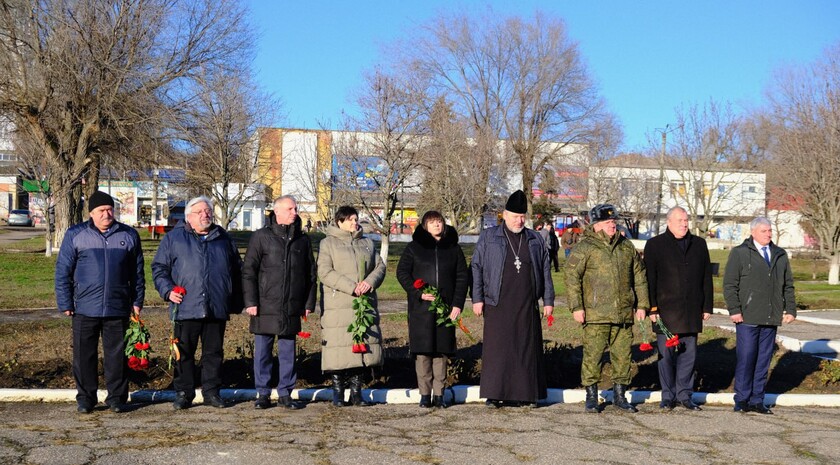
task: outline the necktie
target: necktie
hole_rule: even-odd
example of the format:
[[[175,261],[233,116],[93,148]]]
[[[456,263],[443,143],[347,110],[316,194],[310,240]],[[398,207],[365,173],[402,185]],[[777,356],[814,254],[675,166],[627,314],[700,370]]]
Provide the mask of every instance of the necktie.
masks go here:
[[[768,265],[769,267],[770,263],[770,258],[767,251],[768,247],[767,246],[763,246],[762,249],[764,258]]]

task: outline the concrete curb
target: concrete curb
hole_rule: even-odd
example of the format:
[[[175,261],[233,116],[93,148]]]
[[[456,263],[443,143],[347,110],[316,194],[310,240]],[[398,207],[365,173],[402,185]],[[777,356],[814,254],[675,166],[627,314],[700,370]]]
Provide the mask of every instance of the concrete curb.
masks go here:
[[[76,391],[72,389],[0,389],[0,402],[76,402]],[[836,407],[840,406],[840,395],[826,394],[766,394],[765,401],[768,405],[787,406],[807,406]],[[417,404],[420,398],[418,389],[364,389],[363,396],[367,401],[385,404]],[[547,398],[540,402],[542,405],[584,403],[586,391],[578,389],[549,389]],[[447,389],[445,395],[456,404],[481,403],[485,400],[479,396],[479,386],[464,386],[458,385]],[[172,402],[176,396],[174,391],[141,390],[130,393],[131,402],[153,403]],[[698,392],[693,395],[693,401],[701,404],[734,405],[733,393],[704,393]],[[331,391],[327,389],[297,389],[292,392],[292,398],[307,401],[331,401]],[[256,391],[252,389],[223,389],[220,393],[226,401],[245,402],[256,399]],[[629,400],[635,404],[657,404],[661,399],[661,393],[657,391],[630,391]],[[612,401],[612,391],[602,390],[599,394],[604,401]],[[201,403],[203,399],[201,392],[197,390],[195,403]],[[98,397],[103,400],[107,392],[99,390]]]

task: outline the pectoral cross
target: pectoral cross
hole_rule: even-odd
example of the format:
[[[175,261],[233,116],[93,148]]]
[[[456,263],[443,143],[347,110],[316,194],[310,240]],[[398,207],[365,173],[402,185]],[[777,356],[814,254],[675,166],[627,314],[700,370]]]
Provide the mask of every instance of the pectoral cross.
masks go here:
[[[515,259],[514,264],[518,274],[520,271],[520,270],[522,263],[519,258],[518,255]]]

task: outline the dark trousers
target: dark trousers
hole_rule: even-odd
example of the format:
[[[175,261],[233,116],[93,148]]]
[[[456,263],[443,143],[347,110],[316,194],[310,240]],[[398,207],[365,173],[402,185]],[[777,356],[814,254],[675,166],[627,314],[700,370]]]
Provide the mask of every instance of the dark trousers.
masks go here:
[[[763,403],[764,399],[766,383],[768,378],[769,367],[774,347],[777,326],[749,326],[742,323],[736,325],[736,360],[734,389],[735,393],[734,398],[735,402],[746,402],[753,405]]]
[[[89,317],[75,313],[72,319],[73,347],[73,372],[77,390],[77,404],[89,407],[95,406],[97,402],[98,376],[98,347],[100,335],[102,336],[104,374],[107,391],[106,404],[125,403],[128,398],[128,383],[124,336],[128,326],[128,317],[104,318]]]
[[[661,400],[669,402],[675,400],[681,402],[691,400],[693,392],[695,377],[696,344],[697,340],[696,334],[679,334],[679,340],[685,345],[685,350],[679,353],[673,348],[666,347],[666,336],[657,333],[657,342],[659,355],[658,366],[659,378],[662,390]]]
[[[270,384],[275,363],[275,357],[273,357],[273,350],[275,338],[277,342],[277,363],[278,377],[277,392],[280,397],[289,396],[296,383],[295,354],[295,337],[280,337],[269,335],[255,334],[254,365],[255,385],[258,395],[263,396],[270,395],[271,389]]]
[[[553,266],[555,271],[559,271],[559,265],[558,250],[556,249],[551,249],[549,252],[550,259],[551,263]]]
[[[175,337],[179,340],[178,344],[181,355],[180,359],[176,364],[174,386],[176,391],[185,392],[188,399],[192,400],[195,396],[195,379],[196,365],[195,354],[199,341],[201,341],[201,381],[202,391],[205,397],[218,393],[222,382],[221,377],[221,368],[223,360],[223,345],[226,320],[201,319],[199,320],[181,320],[175,322]]]

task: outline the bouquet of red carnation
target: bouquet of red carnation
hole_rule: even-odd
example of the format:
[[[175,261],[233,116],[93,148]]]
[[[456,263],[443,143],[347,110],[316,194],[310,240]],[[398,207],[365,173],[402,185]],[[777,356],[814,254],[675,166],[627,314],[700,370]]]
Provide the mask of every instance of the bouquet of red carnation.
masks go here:
[[[173,358],[178,362],[180,359],[180,351],[178,347],[179,340],[175,336],[175,325],[177,313],[179,308],[179,304],[175,304],[171,317],[172,327],[172,333],[169,346],[170,346],[169,367],[171,370]],[[175,292],[183,296],[186,296],[186,289],[180,286],[175,286],[171,292]]]
[[[353,343],[352,352],[363,354],[369,352],[365,339],[366,334],[375,321],[375,313],[370,296],[364,294],[353,298],[352,306],[354,313],[354,321],[347,327],[347,332],[351,333]],[[366,262],[363,258],[358,264],[358,273],[360,282],[365,278]]]
[[[307,339],[311,337],[311,333],[306,331],[298,331],[297,336],[303,339]],[[307,322],[307,318],[304,314],[301,318],[303,322]]]
[[[429,310],[435,314],[436,318],[436,324],[440,326],[451,327],[458,326],[472,342],[474,338],[464,324],[460,315],[454,322],[449,316],[451,312],[451,308],[444,302],[440,296],[439,289],[427,283],[422,279],[418,279],[413,283],[413,287],[423,293],[434,295],[434,300],[430,302]]]
[[[643,341],[638,348],[642,351],[649,351],[653,350],[653,346],[650,342],[649,332],[645,323],[645,319],[639,319],[638,322],[642,336]]]
[[[133,370],[140,371],[147,369],[149,366],[149,361],[148,356],[151,351],[150,344],[150,333],[143,322],[136,313],[132,313],[130,320],[129,327],[126,331],[124,338],[126,345],[125,350],[125,354],[128,358],[128,367]]]
[[[678,335],[671,333],[665,325],[661,317],[658,317],[656,321],[657,326],[666,338],[666,348],[674,348],[675,352],[680,352],[684,349],[684,345],[679,339]]]

